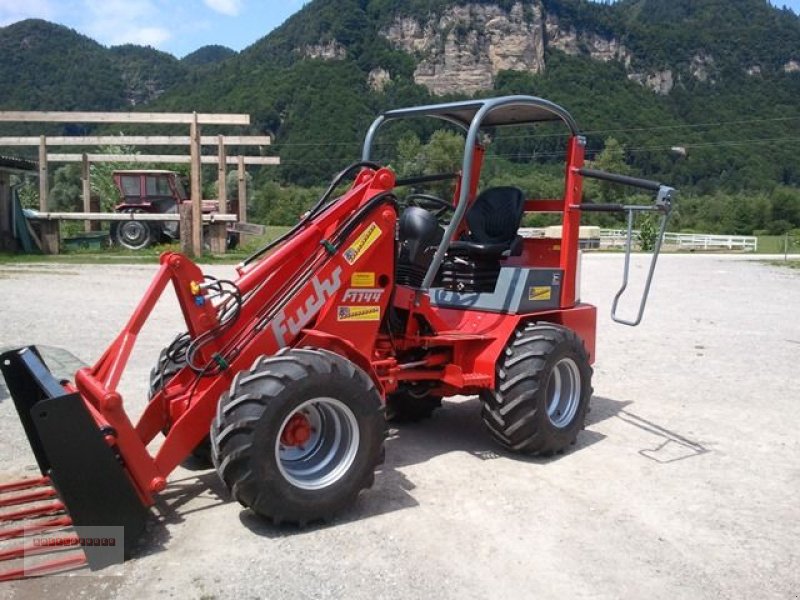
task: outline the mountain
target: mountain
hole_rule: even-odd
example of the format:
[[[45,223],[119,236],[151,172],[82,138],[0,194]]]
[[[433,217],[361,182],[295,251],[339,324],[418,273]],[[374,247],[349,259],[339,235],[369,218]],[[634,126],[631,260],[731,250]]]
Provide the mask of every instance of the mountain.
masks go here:
[[[180,60],[169,54],[152,48],[129,44],[107,48],[69,28],[37,19],[28,19],[0,29],[0,102],[0,108],[38,110],[124,110],[151,102],[170,89],[180,89],[185,78],[195,71],[214,65],[236,54],[233,50],[220,46],[206,46]]]
[[[150,110],[250,112],[255,132],[272,132],[282,160],[280,179],[306,185],[326,180],[330,174],[358,157],[363,134],[375,115],[386,108],[481,95],[524,93],[544,96],[567,107],[587,134],[589,158],[595,158],[612,136],[622,145],[626,162],[635,172],[672,181],[699,194],[720,190],[768,190],[777,185],[800,185],[800,161],[796,158],[800,133],[800,20],[792,11],[773,8],[766,0],[622,0],[610,5],[579,0],[313,0],[267,36],[237,54],[219,47],[204,47],[180,61],[153,49],[127,46],[107,49],[68,29],[39,21],[25,21],[1,29],[0,107],[110,109],[146,106]],[[547,157],[558,152],[558,143],[547,136],[522,140],[497,136],[496,156],[513,162],[534,154]],[[424,141],[432,132],[430,125],[410,129]],[[409,132],[408,128],[387,132],[391,143]],[[686,159],[677,159],[672,147],[686,149]],[[65,66],[64,56],[75,57]]]
[[[176,87],[187,74],[187,65],[170,54],[147,47],[129,44],[119,46],[111,47],[107,52],[120,74],[125,102],[128,106],[133,107],[148,103],[162,95],[166,90]]]
[[[236,51],[224,46],[218,45],[206,45],[183,57],[180,61],[185,65],[191,67],[202,67],[215,64],[223,61],[236,55]]]
[[[284,164],[280,171],[290,182],[315,183],[357,156],[359,141],[374,114],[384,108],[467,96],[532,92],[565,105],[589,134],[590,155],[603,149],[605,138],[614,135],[627,149],[628,161],[643,174],[678,178],[678,183],[707,192],[720,186],[737,189],[800,183],[800,167],[795,157],[800,114],[796,100],[800,91],[800,19],[790,11],[772,8],[766,0],[621,0],[613,5],[576,0],[507,0],[456,2],[449,0],[315,0],[274,31],[217,68],[195,79],[189,89],[163,95],[156,105],[171,109],[230,110],[251,112],[257,128],[274,133]],[[690,149],[687,160],[678,165],[669,150],[673,145]],[[527,152],[548,150],[547,144],[527,146]]]
[[[93,40],[65,27],[34,19],[16,23],[0,29],[0,109],[117,110],[126,103],[121,70],[105,48]]]

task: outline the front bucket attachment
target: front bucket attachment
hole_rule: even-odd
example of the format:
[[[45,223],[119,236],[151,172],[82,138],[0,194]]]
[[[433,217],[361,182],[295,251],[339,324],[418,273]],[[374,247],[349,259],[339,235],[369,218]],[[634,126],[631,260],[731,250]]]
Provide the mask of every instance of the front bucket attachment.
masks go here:
[[[76,531],[90,568],[100,569],[118,561],[117,555],[109,550],[109,545],[122,546],[126,559],[143,531],[149,514],[124,468],[122,458],[106,441],[79,393],[68,393],[46,366],[36,348],[31,346],[0,354],[0,367],[42,475],[54,488],[60,500],[52,505],[62,505]],[[47,492],[29,495],[39,502]],[[100,538],[107,541],[103,544],[85,543]],[[0,520],[14,520],[0,514]]]

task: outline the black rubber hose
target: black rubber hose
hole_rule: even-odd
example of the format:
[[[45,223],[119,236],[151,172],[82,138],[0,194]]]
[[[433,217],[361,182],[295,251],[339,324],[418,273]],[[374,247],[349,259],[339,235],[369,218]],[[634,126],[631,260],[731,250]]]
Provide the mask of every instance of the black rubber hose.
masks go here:
[[[323,195],[301,220],[287,232],[258,250],[243,260],[241,264],[244,266],[252,262],[276,246],[282,243],[297,233],[306,223],[320,212],[324,207],[333,191],[341,184],[342,180],[354,170],[358,168],[368,167],[374,169],[379,169],[380,165],[371,161],[358,161],[348,166],[334,177],[331,183]]]

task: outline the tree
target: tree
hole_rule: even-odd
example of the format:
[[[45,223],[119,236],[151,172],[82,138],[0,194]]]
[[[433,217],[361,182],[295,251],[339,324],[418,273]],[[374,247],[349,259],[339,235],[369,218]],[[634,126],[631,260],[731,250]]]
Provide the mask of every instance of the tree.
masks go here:
[[[101,212],[112,212],[119,201],[119,193],[114,182],[112,173],[116,170],[131,168],[141,168],[141,165],[121,162],[91,163],[90,168],[90,187],[92,195],[99,197]],[[100,149],[99,153],[117,155],[136,154],[135,148],[128,146],[105,146]]]
[[[647,252],[653,251],[658,237],[659,230],[658,226],[659,218],[655,213],[645,213],[640,219],[638,238],[641,250]]]
[[[81,195],[82,191],[81,178],[81,167],[77,164],[68,164],[55,170],[53,184],[50,191],[48,205],[58,210],[69,211],[77,210],[81,205]]]
[[[625,149],[614,137],[606,138],[604,148],[597,156],[595,160],[588,163],[591,168],[612,173],[627,175],[631,174],[632,170],[625,161]],[[590,199],[604,203],[619,203],[625,194],[624,186],[604,181],[588,180],[586,184],[586,192],[592,195]]]

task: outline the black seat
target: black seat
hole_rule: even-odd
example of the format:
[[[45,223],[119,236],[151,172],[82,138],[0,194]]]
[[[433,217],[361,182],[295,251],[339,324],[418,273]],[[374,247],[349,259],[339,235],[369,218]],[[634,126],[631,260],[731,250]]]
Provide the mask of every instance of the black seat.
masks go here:
[[[511,255],[517,255],[521,250],[520,239],[517,234],[524,210],[525,197],[523,192],[516,187],[506,186],[486,189],[479,194],[466,216],[469,232],[463,236],[461,240],[451,243],[449,250],[451,254],[472,256],[478,258],[498,258]]]
[[[466,215],[469,232],[459,240],[451,243],[439,273],[439,280],[443,288],[458,292],[492,292],[495,288],[501,267],[501,259],[522,253],[522,239],[517,233],[523,215],[525,197],[522,191],[514,187],[496,187],[485,190],[478,196]]]

